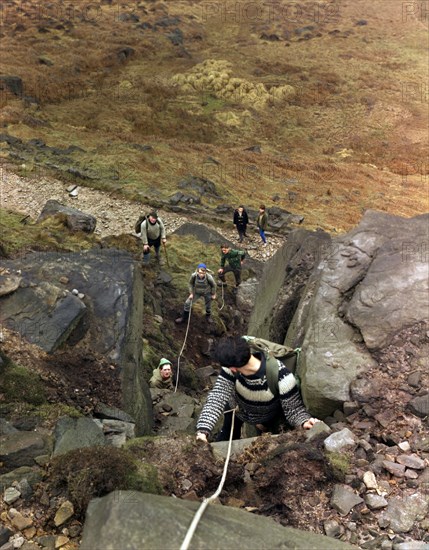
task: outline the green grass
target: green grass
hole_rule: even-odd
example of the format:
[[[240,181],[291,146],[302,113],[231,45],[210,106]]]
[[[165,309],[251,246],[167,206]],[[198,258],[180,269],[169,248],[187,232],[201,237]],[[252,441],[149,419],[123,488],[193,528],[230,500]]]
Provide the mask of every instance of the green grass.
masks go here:
[[[29,219],[25,220],[23,215],[10,212],[0,207],[0,252],[4,257],[12,256],[18,252],[34,249],[39,250],[53,250],[76,251],[92,248],[98,241],[96,235],[90,235],[80,232],[74,233],[68,230],[64,224],[64,220],[61,216],[48,218],[39,223]]]

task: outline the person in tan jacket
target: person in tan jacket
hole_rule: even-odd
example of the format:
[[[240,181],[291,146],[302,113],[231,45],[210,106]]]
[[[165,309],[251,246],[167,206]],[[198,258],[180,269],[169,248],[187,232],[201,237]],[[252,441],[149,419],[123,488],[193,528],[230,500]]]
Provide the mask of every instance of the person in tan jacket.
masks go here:
[[[159,363],[158,367],[153,370],[153,374],[149,382],[150,388],[165,389],[174,389],[172,378],[172,363],[168,359],[162,358]]]

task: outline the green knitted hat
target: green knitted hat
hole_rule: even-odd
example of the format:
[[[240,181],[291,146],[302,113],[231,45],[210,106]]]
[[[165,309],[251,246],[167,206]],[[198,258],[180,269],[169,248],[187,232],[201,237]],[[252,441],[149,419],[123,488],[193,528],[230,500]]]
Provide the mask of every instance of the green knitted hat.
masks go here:
[[[161,367],[167,364],[172,365],[172,364],[168,359],[164,358],[162,358],[159,363],[158,368],[163,368]]]

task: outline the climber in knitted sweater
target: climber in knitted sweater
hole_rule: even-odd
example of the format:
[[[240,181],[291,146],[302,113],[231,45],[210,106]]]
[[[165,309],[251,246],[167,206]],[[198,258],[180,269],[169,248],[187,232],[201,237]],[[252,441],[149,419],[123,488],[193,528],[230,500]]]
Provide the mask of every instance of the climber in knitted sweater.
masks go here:
[[[214,387],[210,393],[201,413],[197,425],[197,439],[206,441],[223,412],[238,405],[234,426],[234,439],[239,439],[243,422],[255,425],[261,431],[272,431],[273,426],[280,416],[284,416],[289,425],[296,427],[310,428],[319,420],[310,416],[306,409],[301,397],[294,375],[279,361],[279,395],[275,397],[269,388],[266,373],[266,363],[265,354],[251,351],[248,343],[243,337],[221,339],[216,350],[216,357],[222,368]],[[224,424],[217,441],[229,439],[229,433],[231,422],[230,418],[226,413]]]

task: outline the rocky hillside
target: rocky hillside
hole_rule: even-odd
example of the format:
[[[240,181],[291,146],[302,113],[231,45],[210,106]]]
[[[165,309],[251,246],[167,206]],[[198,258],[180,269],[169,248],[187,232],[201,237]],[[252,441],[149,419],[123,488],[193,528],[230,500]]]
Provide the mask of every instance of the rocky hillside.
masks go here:
[[[197,444],[194,433],[201,407],[219,372],[211,351],[224,334],[253,334],[302,349],[296,373],[307,408],[323,420],[307,433],[300,429],[255,437],[253,426],[245,425],[241,440],[234,442],[226,482],[216,505],[209,505],[190,548],[254,547],[425,550],[429,543],[429,387],[427,97],[427,15],[424,2],[386,2],[382,0],[259,3],[235,2],[81,0],[40,2],[4,0],[0,9],[0,175],[0,550],[179,548],[198,505],[218,488],[226,453],[226,443]],[[190,327],[173,322],[183,307],[190,275],[201,260],[216,272],[221,242],[239,247],[231,214],[242,202],[250,214],[242,286],[219,288],[208,327],[201,302],[193,306]],[[155,208],[166,223],[167,243],[158,262],[141,265],[141,243],[133,228],[139,215]],[[178,391],[148,389],[148,381],[161,356],[173,361]],[[269,211],[268,246],[263,247],[254,222],[261,202]]]
[[[364,209],[371,208],[407,217],[427,210],[427,61],[424,47],[427,30],[427,18],[420,4],[366,0],[318,3],[304,0],[296,6],[282,0],[272,9],[266,4],[253,13],[245,1],[235,2],[232,12],[221,2],[132,2],[102,1],[89,4],[84,0],[65,3],[55,0],[42,7],[39,2],[4,0],[2,11],[2,56],[0,74],[1,155],[21,165],[23,173],[40,175],[49,170],[74,183],[103,189],[141,201],[179,201],[186,195],[184,205],[201,200],[200,193],[185,183],[189,176],[207,179],[212,192],[202,199],[204,206],[245,203],[255,209],[261,202],[303,215],[309,228],[347,230],[357,224]]]
[[[198,307],[194,310],[188,345],[179,363],[180,349],[186,330],[174,324],[174,310],[182,306],[177,296],[186,280],[178,278],[184,242],[192,242],[195,255],[203,244],[212,259],[218,251],[211,245],[225,238],[201,225],[186,223],[169,237],[170,265],[153,264],[142,273],[135,259],[135,243],[130,235],[116,241],[123,249],[114,249],[107,238],[89,252],[43,251],[5,260],[1,279],[3,336],[1,373],[2,385],[2,490],[2,536],[7,548],[94,547],[94,538],[106,547],[137,548],[135,540],[174,547],[178,531],[184,536],[194,505],[188,504],[214,492],[221,475],[226,444],[198,445],[194,439],[195,422],[203,400],[217,373],[209,358],[213,343],[223,333],[255,332],[267,337],[303,346],[297,372],[307,406],[324,420],[306,435],[299,429],[276,437],[268,435],[235,443],[226,485],[219,500],[225,505],[245,511],[231,511],[245,533],[248,512],[273,518],[283,526],[301,531],[282,531],[258,518],[253,536],[264,544],[286,536],[306,549],[302,530],[318,534],[313,546],[331,548],[337,539],[362,548],[423,548],[427,541],[428,481],[428,319],[425,307],[408,308],[410,293],[427,293],[427,266],[416,245],[427,238],[427,216],[406,220],[370,212],[353,232],[332,241],[328,235],[300,230],[290,233],[284,246],[262,267],[255,262],[245,270],[243,285],[236,294],[228,286],[214,312],[215,325],[206,327]],[[179,373],[179,391],[148,390],[147,383],[154,365],[167,349]],[[145,528],[148,501],[151,509],[173,507],[181,521],[173,535],[152,517],[150,531]],[[70,209],[60,214],[64,233],[73,233],[71,216],[92,221],[92,216]],[[209,513],[195,539],[207,548],[213,519]],[[231,543],[241,548],[240,531],[226,534]],[[33,225],[47,229],[57,218],[48,216]],[[363,322],[358,320],[359,305],[364,298],[368,310]],[[377,287],[371,275],[384,265]],[[104,518],[114,506],[115,522]],[[402,247],[411,234],[414,248]],[[197,256],[184,260],[194,267]],[[377,321],[382,305],[383,327]],[[135,437],[146,432],[155,437]],[[253,435],[250,426],[244,435]]]

